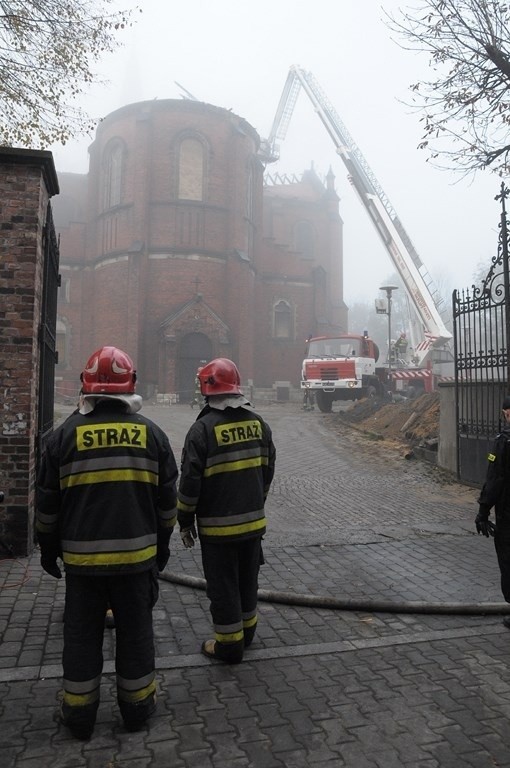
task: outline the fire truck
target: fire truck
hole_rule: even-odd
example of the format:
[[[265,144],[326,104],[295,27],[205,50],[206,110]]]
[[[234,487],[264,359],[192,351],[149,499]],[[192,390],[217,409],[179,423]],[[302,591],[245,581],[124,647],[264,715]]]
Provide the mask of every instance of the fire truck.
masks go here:
[[[421,393],[433,391],[436,378],[430,366],[419,368],[407,368],[404,360],[392,359],[392,367],[377,365],[379,358],[379,347],[366,333],[359,335],[345,333],[332,336],[318,336],[307,339],[307,347],[301,373],[301,387],[304,391],[308,403],[315,401],[320,411],[326,413],[330,412],[334,401],[358,400],[365,397],[388,396],[390,389],[412,397]]]
[[[408,389],[428,391],[432,388],[435,377],[450,374],[453,359],[449,346],[452,335],[442,319],[448,310],[388,198],[349,132],[313,75],[299,67],[291,66],[266,145],[268,156],[273,161],[279,158],[278,140],[284,139],[301,88],[305,91],[334,144],[347,170],[349,179],[375,228],[402,281],[412,309],[409,331],[412,342],[412,355],[409,361],[396,357],[393,365],[391,359],[393,352],[389,338],[386,366],[388,390]],[[350,399],[379,391],[383,388],[384,366],[376,367],[379,354],[375,344],[368,337],[338,334],[335,344],[341,355],[315,354],[315,349],[327,344],[327,339],[318,337],[308,341],[308,350],[303,364],[302,389],[317,389],[319,407],[330,411],[333,399],[346,399],[346,393],[350,393]],[[336,360],[336,379],[333,375],[333,360]],[[333,349],[333,339],[329,339],[329,346]]]

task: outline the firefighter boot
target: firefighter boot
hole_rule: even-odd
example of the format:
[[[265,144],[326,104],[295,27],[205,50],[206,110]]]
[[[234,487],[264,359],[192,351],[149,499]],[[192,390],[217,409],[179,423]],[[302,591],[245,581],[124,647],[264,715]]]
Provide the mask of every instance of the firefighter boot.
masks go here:
[[[126,730],[130,732],[135,732],[141,730],[144,726],[149,718],[153,715],[156,709],[156,691],[149,698],[138,704],[121,707],[121,712]]]
[[[62,702],[59,712],[57,714],[56,720],[69,729],[74,738],[83,741],[90,739],[94,730],[96,716],[98,707],[97,703],[87,706],[76,708],[71,708],[67,706]]]
[[[228,664],[234,664],[241,663],[243,658],[243,651],[244,645],[243,641],[229,644],[221,643],[213,639],[203,641],[201,648],[202,654],[208,658],[221,661]]]
[[[251,646],[255,634],[256,628],[256,624],[255,626],[244,628],[244,647],[247,648]]]

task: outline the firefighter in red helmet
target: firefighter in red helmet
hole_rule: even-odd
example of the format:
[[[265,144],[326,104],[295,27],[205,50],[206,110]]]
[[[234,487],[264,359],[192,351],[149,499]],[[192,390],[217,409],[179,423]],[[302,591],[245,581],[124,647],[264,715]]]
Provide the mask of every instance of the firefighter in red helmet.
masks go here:
[[[60,718],[76,738],[88,739],[93,731],[99,702],[105,610],[109,604],[112,608],[116,627],[117,701],[127,730],[138,730],[155,710],[156,690],[152,610],[158,595],[157,571],[165,568],[169,555],[169,541],[176,518],[176,492],[177,466],[166,434],[153,422],[138,413],[143,402],[135,392],[136,373],[130,356],[114,346],[104,346],[92,354],[81,375],[82,389],[79,408],[47,439],[38,475],[36,494],[36,528],[41,551],[41,564],[46,572],[59,579],[62,575],[57,560],[63,559],[66,581],[63,663],[63,697]]]
[[[269,425],[252,408],[240,388],[240,374],[235,364],[227,358],[216,358],[199,370],[198,375],[206,403],[188,432],[183,450],[178,496],[178,520],[184,547],[193,547],[198,533],[214,631],[214,638],[203,642],[201,650],[208,657],[230,663],[241,663],[245,649],[251,644],[256,630],[258,577],[262,554],[261,541],[266,529],[264,505],[274,475],[275,450]]]

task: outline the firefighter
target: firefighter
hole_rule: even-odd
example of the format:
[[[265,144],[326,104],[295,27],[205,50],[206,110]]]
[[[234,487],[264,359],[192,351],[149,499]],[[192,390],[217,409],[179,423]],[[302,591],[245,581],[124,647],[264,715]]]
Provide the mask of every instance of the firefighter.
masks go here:
[[[199,374],[201,367],[197,368],[197,373],[195,377],[194,390],[193,397],[190,403],[192,411],[195,404],[201,408],[203,404],[203,399],[201,393],[201,389],[200,385]]]
[[[47,440],[38,475],[36,494],[36,529],[41,551],[41,565],[46,572],[60,580],[62,574],[57,559],[63,559],[66,587],[64,616],[63,691],[60,720],[77,739],[88,739],[92,734],[99,705],[104,619],[107,606],[111,606],[116,626],[116,677],[118,705],[127,731],[139,730],[156,708],[155,662],[152,610],[158,596],[157,570],[162,571],[169,558],[169,541],[176,519],[176,494],[177,466],[167,436],[158,426],[138,413],[143,402],[135,392],[136,374],[130,356],[113,346],[104,346],[92,354],[81,375],[82,395],[79,408]]]
[[[403,330],[394,345],[395,355],[395,359],[404,359],[407,352],[408,344],[406,334]]]
[[[303,401],[303,410],[310,411],[314,410],[315,406],[315,395],[313,391],[307,388],[304,392]]]
[[[108,607],[105,615],[105,619],[104,623],[106,628],[113,629],[115,626],[115,622],[112,610]],[[73,415],[79,412],[80,407],[84,404],[83,395],[81,388],[80,389],[77,406],[76,410],[70,415]]]
[[[495,547],[500,571],[501,583],[501,590],[505,601],[510,603],[510,396],[505,396],[502,405],[502,412],[505,423],[501,431],[497,436],[488,457],[488,462],[486,478],[478,499],[479,509],[475,522],[477,532],[487,537],[494,536]],[[493,507],[495,511],[495,524],[489,520],[490,512]],[[510,629],[510,616],[503,618],[503,624]]]
[[[252,408],[240,388],[240,376],[236,365],[229,359],[217,358],[205,365],[198,374],[206,404],[187,434],[183,448],[177,507],[181,535],[185,548],[193,547],[198,531],[201,547],[202,561],[214,630],[214,638],[203,642],[200,650],[206,657],[229,663],[242,662],[244,649],[251,644],[256,630],[258,577],[260,565],[263,561],[261,541],[266,529],[264,503],[274,475],[275,451],[270,427]]]

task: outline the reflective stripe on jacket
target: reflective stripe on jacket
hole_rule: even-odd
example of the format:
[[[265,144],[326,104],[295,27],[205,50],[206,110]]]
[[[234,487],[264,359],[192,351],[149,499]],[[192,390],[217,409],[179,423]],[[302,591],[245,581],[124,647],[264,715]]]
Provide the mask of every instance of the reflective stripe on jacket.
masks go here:
[[[67,570],[78,573],[130,573],[150,569],[155,563],[158,541],[167,543],[176,520],[176,491],[177,467],[168,439],[159,427],[139,414],[128,414],[110,404],[98,405],[91,414],[74,413],[51,435],[46,444],[38,477],[36,493],[36,528],[42,552],[61,553]]]
[[[264,503],[274,474],[275,451],[270,428],[259,415],[247,408],[228,408],[219,411],[206,405],[188,432],[183,450],[178,498],[178,519],[182,528],[192,525],[196,519],[200,538],[212,541],[239,540],[265,534],[266,527]]]

